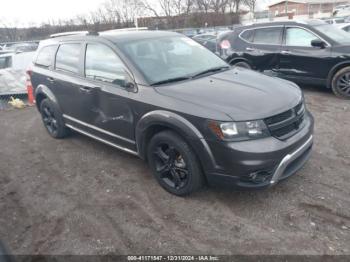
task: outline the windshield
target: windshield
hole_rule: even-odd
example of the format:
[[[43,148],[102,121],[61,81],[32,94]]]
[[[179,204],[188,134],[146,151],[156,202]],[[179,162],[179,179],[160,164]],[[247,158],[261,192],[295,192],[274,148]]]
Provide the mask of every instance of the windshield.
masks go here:
[[[326,35],[333,40],[341,44],[350,43],[350,34],[347,32],[334,26],[335,25],[323,24],[321,25],[320,25],[314,27],[319,30],[321,32]]]
[[[148,82],[152,84],[170,79],[175,79],[188,78],[210,69],[229,66],[229,65],[220,58],[201,45],[189,38],[180,36],[173,37],[168,37],[124,42],[118,45],[122,50],[144,75]]]

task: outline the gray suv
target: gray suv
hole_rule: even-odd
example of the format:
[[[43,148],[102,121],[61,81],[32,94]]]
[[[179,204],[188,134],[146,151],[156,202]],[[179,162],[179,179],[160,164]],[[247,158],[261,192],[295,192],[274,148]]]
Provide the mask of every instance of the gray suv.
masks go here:
[[[198,190],[205,184],[217,184],[248,188],[262,188],[271,186],[297,172],[309,158],[313,142],[313,118],[305,106],[303,95],[298,86],[288,81],[270,77],[242,68],[232,68],[223,60],[196,42],[178,33],[152,31],[106,33],[98,35],[84,35],[54,38],[41,43],[32,67],[28,72],[33,86],[37,105],[48,133],[55,138],[63,138],[72,130],[139,157],[147,161],[160,185],[172,194],[183,196]]]

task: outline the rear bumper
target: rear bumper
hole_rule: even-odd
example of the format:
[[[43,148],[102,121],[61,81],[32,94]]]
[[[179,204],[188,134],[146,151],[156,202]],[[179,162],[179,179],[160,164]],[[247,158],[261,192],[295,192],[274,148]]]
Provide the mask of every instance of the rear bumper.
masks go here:
[[[291,176],[303,167],[310,157],[313,144],[313,131],[314,121],[312,116],[308,113],[308,121],[305,127],[298,133],[286,141],[282,141],[272,137],[260,140],[231,143],[211,143],[210,145],[214,156],[218,165],[214,170],[205,172],[209,185],[216,185],[252,189],[256,189],[270,187]]]

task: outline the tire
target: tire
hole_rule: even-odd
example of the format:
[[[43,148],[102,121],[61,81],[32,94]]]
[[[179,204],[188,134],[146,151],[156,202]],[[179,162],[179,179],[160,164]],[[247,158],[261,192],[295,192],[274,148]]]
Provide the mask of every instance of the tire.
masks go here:
[[[247,69],[252,69],[250,65],[246,62],[242,61],[238,62],[232,65],[236,67],[241,67]]]
[[[65,125],[63,119],[62,114],[55,104],[50,100],[47,98],[41,102],[40,106],[40,110],[42,118],[43,123],[48,133],[54,138],[58,139],[63,138],[67,136],[69,132],[69,130]]]
[[[147,153],[148,161],[155,177],[160,185],[168,192],[178,196],[185,196],[200,190],[203,186],[204,181],[201,167],[197,158],[190,146],[178,135],[171,131],[164,131],[155,135],[151,140],[148,146]]]
[[[350,67],[345,67],[337,72],[333,77],[332,80],[331,85],[333,93],[337,96],[344,99],[350,99]]]

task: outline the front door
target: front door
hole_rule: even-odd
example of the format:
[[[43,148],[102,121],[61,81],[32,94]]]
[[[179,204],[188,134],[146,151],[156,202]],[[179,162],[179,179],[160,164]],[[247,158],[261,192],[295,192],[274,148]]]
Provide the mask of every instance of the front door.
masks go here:
[[[111,47],[101,43],[88,42],[86,45],[84,76],[85,74],[84,85],[88,90],[92,88],[92,93],[94,98],[90,108],[91,114],[88,123],[89,130],[99,137],[124,147],[134,150],[136,149],[135,141],[133,112],[129,102],[129,91],[125,86],[128,78],[130,78],[128,71],[122,61]]]

